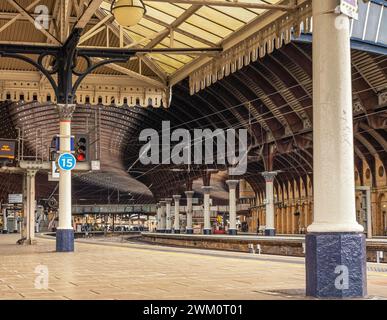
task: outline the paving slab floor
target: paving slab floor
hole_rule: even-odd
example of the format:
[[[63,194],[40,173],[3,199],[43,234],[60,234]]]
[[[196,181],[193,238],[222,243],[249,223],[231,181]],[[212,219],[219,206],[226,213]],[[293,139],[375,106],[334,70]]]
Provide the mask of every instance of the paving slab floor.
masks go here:
[[[76,241],[76,250],[72,253],[55,253],[55,238],[38,237],[36,246],[16,245],[19,236],[15,234],[0,234],[0,299],[138,299],[142,300],[165,299],[170,300],[217,299],[221,300],[234,299],[260,300],[271,299],[313,299],[304,297],[305,283],[305,267],[303,258],[274,256],[187,248],[177,248],[123,241],[117,239],[80,239]],[[368,299],[387,299],[387,265],[368,264],[370,270],[368,274]]]

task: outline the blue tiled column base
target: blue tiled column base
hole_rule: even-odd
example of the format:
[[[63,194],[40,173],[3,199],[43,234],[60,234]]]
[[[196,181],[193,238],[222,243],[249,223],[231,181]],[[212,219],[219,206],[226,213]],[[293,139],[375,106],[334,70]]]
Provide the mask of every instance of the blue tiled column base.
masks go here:
[[[367,295],[366,262],[366,242],[364,234],[360,233],[312,233],[306,235],[306,296],[341,298],[348,298],[363,297]],[[346,270],[348,270],[348,281],[342,281],[346,274]]]
[[[159,233],[165,233],[165,229],[160,229],[156,231]]]
[[[176,234],[180,234],[180,230],[174,230],[174,232],[172,233]]]
[[[186,234],[193,234],[193,229],[186,229]]]
[[[4,234],[7,234],[8,232],[8,230],[2,230],[3,235]]]
[[[173,231],[169,229],[167,229],[166,228],[165,233],[171,233]]]
[[[74,250],[74,230],[72,229],[57,229],[56,234],[56,251],[59,252],[73,252]]]
[[[274,229],[265,229],[265,236],[275,236],[276,234],[276,230]]]
[[[235,229],[229,229],[228,232],[229,235],[237,235],[237,230]]]
[[[203,229],[203,233],[204,235],[208,235],[212,234],[212,230],[210,229]]]

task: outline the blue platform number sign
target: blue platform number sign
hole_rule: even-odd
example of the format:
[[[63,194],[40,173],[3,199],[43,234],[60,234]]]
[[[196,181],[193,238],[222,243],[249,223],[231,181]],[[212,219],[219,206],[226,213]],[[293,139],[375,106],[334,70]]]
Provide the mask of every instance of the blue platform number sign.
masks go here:
[[[74,156],[70,153],[64,153],[60,155],[58,159],[58,165],[60,169],[67,171],[73,170],[76,164],[76,160]]]

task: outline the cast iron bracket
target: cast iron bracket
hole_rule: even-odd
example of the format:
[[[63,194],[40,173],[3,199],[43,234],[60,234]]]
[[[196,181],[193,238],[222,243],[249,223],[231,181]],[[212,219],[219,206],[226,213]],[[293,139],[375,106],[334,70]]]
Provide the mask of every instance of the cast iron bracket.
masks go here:
[[[61,46],[30,46],[6,44],[0,44],[0,57],[6,57],[18,59],[28,63],[32,65],[40,71],[49,81],[54,91],[59,104],[74,104],[76,97],[76,92],[79,86],[86,76],[90,74],[99,67],[112,63],[122,62],[126,62],[136,53],[132,51],[124,52],[118,52],[108,49],[100,51],[90,50],[81,50],[77,48],[83,29],[78,28],[73,30],[66,42]],[[82,57],[86,62],[86,68],[81,71],[76,71],[80,61]],[[52,68],[47,69],[44,62],[50,56],[52,63]],[[91,61],[93,57],[105,58],[98,62]],[[35,59],[26,55],[38,55]],[[77,77],[73,83],[73,75]]]

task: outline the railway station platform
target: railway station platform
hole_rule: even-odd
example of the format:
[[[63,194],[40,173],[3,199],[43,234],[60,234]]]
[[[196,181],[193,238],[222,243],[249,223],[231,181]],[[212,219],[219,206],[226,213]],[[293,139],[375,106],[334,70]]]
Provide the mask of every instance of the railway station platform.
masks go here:
[[[179,300],[203,300],[255,300],[314,299],[305,297],[305,267],[303,258],[262,255],[258,256],[245,253],[216,251],[191,248],[175,248],[131,242],[123,242],[119,239],[76,239],[76,252],[64,255],[55,252],[55,239],[48,237],[39,237],[37,246],[21,246],[15,247],[16,235],[0,235],[0,299],[86,299],[90,300],[107,299],[126,299],[151,300],[156,299]],[[372,300],[387,299],[385,288],[387,284],[387,268],[379,264],[368,263],[368,299]],[[41,270],[46,270],[48,275],[47,287],[37,288],[34,283],[41,274]]]
[[[387,0],[2,0],[0,9],[0,299],[170,299],[242,299],[249,300],[272,299],[387,299]]]
[[[180,234],[142,233],[140,239],[145,242],[163,245],[167,245],[191,248],[210,249],[243,252],[247,252],[259,254],[265,254],[300,257],[305,257],[305,236],[301,235],[279,235],[274,237],[247,235],[239,235],[235,236],[223,235],[202,235]],[[387,263],[387,238],[375,238],[366,240],[367,261]]]

